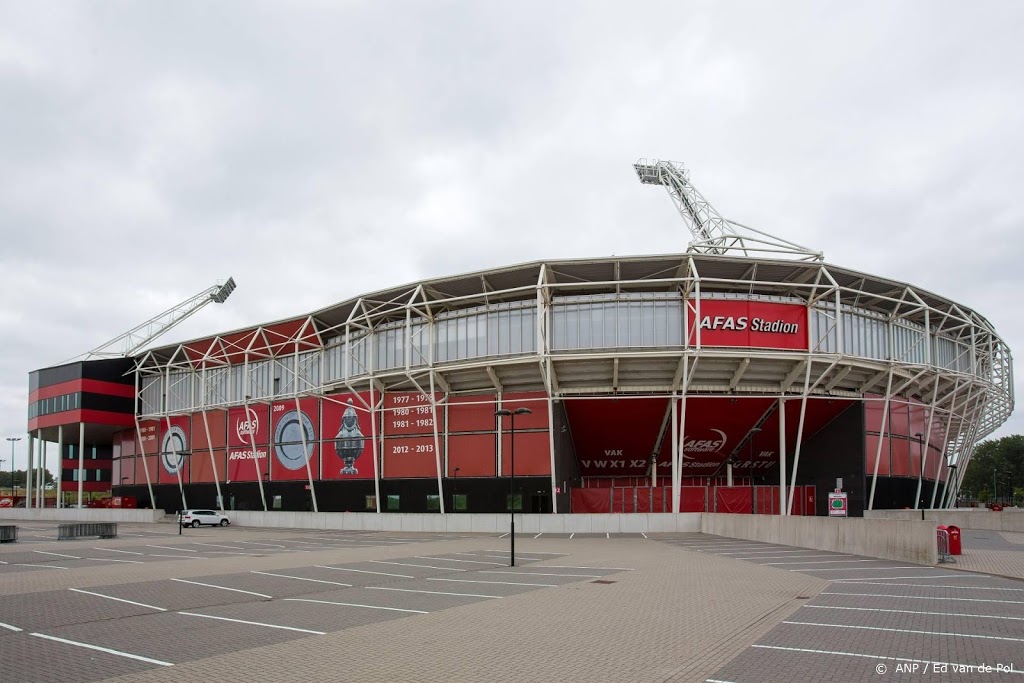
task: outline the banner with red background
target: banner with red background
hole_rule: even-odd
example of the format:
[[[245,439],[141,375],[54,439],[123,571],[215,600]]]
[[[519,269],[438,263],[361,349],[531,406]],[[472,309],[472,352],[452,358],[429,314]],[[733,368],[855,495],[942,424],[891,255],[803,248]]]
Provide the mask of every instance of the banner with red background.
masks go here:
[[[273,480],[307,480],[310,472],[314,479],[318,479],[320,473],[318,400],[314,398],[303,398],[299,400],[297,409],[295,400],[276,402],[271,405],[271,428],[273,435],[273,459],[271,465]],[[307,460],[309,464],[309,474],[306,466]]]
[[[374,475],[372,414],[367,408],[370,404],[370,392],[351,393],[346,392],[322,397],[321,403],[321,478],[327,480],[352,479],[373,479]]]
[[[808,318],[807,309],[804,305],[748,300],[712,299],[701,298],[699,302],[699,314],[696,300],[687,300],[688,318],[688,339],[691,346],[696,345],[698,327],[702,346],[808,350]]]
[[[244,406],[233,407],[228,410],[227,427],[227,481],[256,481],[258,477],[262,477],[268,473],[268,447],[269,435],[268,422],[269,410],[267,405],[255,404],[249,406],[247,412]]]

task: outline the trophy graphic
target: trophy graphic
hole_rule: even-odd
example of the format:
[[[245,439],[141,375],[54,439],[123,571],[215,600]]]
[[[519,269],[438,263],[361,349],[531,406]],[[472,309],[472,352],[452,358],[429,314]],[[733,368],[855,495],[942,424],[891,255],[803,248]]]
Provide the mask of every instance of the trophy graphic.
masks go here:
[[[364,437],[359,427],[356,411],[352,403],[352,399],[348,399],[348,404],[343,414],[341,427],[335,438],[334,445],[336,454],[342,459],[344,466],[341,470],[340,474],[358,474],[358,470],[354,466],[355,461],[359,458],[364,448]]]

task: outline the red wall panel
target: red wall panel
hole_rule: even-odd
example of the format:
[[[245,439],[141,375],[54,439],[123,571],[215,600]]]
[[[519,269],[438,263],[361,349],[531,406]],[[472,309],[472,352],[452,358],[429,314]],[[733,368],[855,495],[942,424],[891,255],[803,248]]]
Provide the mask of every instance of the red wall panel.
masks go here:
[[[516,430],[537,429],[545,429],[549,426],[546,394],[542,392],[507,392],[503,394],[501,408],[513,411],[519,408],[528,408],[532,413],[515,416],[515,424]],[[507,429],[510,417],[502,417],[503,429]]]
[[[875,474],[875,464],[878,453],[878,446],[880,439],[882,443],[881,454],[878,461],[878,468],[877,473],[881,476],[888,476],[890,473],[890,452],[889,439],[873,435],[868,435],[864,438],[866,443],[865,456],[866,461],[865,468],[866,476],[871,476]]]
[[[209,450],[194,451],[190,458],[189,468],[192,483],[210,483],[218,480],[223,481],[225,477],[225,467],[226,451],[222,448],[213,450],[213,460],[212,464]]]
[[[222,449],[226,446],[227,410],[211,410],[206,412],[206,424],[204,424],[203,413],[193,413],[191,432],[193,451],[205,450],[211,443],[214,449]],[[209,429],[210,443],[207,443],[207,424]]]
[[[551,475],[551,461],[550,440],[548,432],[520,432],[517,420],[515,439],[515,476],[542,475]],[[506,432],[502,434],[502,476],[510,476],[511,446],[510,433]]]
[[[495,431],[497,418],[494,414],[496,410],[496,395],[492,394],[485,394],[450,397],[448,403],[448,433],[468,432]]]
[[[495,434],[484,434],[450,435],[448,441],[447,476],[453,477],[455,468],[459,467],[458,477],[496,477],[497,449],[497,443]]]
[[[250,404],[247,412],[244,406],[229,408],[227,420],[227,481],[255,481],[266,474],[268,470],[269,406],[260,404]],[[251,446],[254,440],[256,449]]]

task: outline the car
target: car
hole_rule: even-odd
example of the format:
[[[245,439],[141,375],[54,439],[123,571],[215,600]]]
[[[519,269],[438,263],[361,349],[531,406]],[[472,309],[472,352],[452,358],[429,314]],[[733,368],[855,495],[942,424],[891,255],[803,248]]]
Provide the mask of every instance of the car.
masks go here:
[[[205,509],[183,510],[180,515],[180,526],[190,526],[196,529],[202,525],[221,526],[228,526],[230,522],[229,518],[225,515],[213,510]]]

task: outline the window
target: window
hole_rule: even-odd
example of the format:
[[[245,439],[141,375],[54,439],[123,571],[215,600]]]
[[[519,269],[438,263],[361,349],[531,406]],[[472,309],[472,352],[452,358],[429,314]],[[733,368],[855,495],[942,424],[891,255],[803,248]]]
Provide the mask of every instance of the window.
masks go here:
[[[506,509],[512,511],[513,498],[514,499],[515,511],[522,512],[522,494],[515,494],[514,496],[510,495],[506,495]]]
[[[365,498],[365,510],[370,511],[376,511],[377,500],[375,495],[367,495]]]
[[[457,494],[453,496],[453,507],[455,511],[465,511],[467,508],[467,496],[464,494]]]
[[[400,495],[387,495],[387,511],[399,511],[400,507]]]
[[[427,495],[427,512],[440,512],[440,497],[435,494],[433,495]]]

